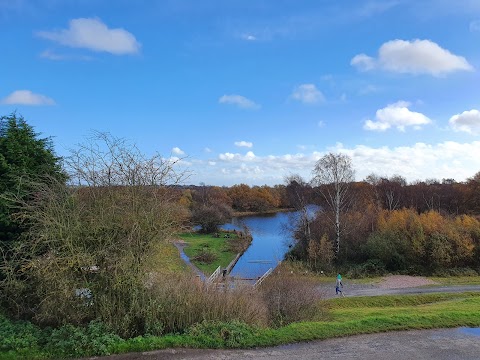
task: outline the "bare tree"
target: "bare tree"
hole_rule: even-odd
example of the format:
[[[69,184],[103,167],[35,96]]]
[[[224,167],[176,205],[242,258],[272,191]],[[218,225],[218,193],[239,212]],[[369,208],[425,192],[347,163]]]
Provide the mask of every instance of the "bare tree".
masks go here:
[[[350,185],[354,180],[354,171],[352,167],[351,159],[348,155],[329,153],[317,161],[314,168],[312,183],[316,186],[322,195],[328,208],[333,215],[331,219],[334,225],[336,237],[335,242],[335,251],[338,257],[340,246],[340,241],[341,235],[345,228],[341,221],[341,217],[348,208],[351,202],[349,191]]]
[[[76,185],[84,185],[96,187],[101,186],[163,186],[169,184],[177,184],[188,176],[187,171],[177,171],[178,166],[182,159],[176,158],[164,158],[159,153],[147,158],[134,144],[130,144],[127,140],[115,137],[107,133],[95,131],[88,141],[71,150],[70,155],[65,161],[72,183]]]
[[[290,205],[294,207],[298,211],[300,215],[299,220],[299,226],[304,239],[307,245],[311,239],[310,218],[309,220],[308,209],[309,200],[306,191],[310,189],[310,185],[298,174],[294,174],[285,178],[287,195]]]

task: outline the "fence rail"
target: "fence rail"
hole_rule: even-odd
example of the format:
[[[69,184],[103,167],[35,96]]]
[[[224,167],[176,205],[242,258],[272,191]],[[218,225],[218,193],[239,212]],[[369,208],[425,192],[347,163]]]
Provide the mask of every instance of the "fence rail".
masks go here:
[[[209,284],[213,283],[220,274],[221,272],[221,267],[219,266],[211,275],[206,281],[207,284]]]
[[[265,279],[266,278],[273,272],[273,268],[269,268],[265,274],[263,275],[257,280],[253,286],[255,288],[259,286]]]

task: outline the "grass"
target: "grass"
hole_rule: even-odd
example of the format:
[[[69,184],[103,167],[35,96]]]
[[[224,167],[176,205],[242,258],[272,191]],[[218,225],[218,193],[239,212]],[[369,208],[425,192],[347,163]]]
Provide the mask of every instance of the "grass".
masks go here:
[[[445,328],[463,326],[476,327],[480,326],[480,292],[456,293],[366,297],[338,298],[325,301],[324,305],[328,307],[328,317],[321,321],[295,323],[279,328],[259,328],[236,322],[223,323],[219,322],[199,323],[184,334],[169,335],[160,337],[150,336],[139,337],[127,340],[119,340],[107,347],[110,353],[136,352],[179,347],[202,348],[245,348],[280,345],[295,342],[317,340],[351,335],[415,329]],[[39,348],[29,353],[25,348],[14,351],[2,351],[0,345],[0,359],[22,358],[25,353],[31,359],[48,357],[50,355]]]
[[[448,277],[427,277],[430,279],[434,281],[440,285],[446,285],[444,286],[451,285],[480,285],[480,276],[452,276]]]
[[[230,232],[219,231],[220,237],[214,237],[213,234],[187,233],[179,234],[179,237],[189,245],[183,249],[185,253],[195,265],[207,275],[211,274],[216,270],[219,265],[222,268],[226,268],[235,257],[236,253],[230,250],[228,240],[236,238],[236,235]],[[202,252],[212,254],[214,259],[211,263],[195,260],[194,258],[202,253]],[[223,238],[228,233],[231,238]]]
[[[462,293],[460,294],[435,294],[345,298],[329,300],[325,302],[330,309],[329,320],[314,322],[303,322],[295,323],[279,328],[251,328],[238,336],[233,345],[229,338],[209,334],[209,336],[174,335],[156,338],[128,340],[116,349],[120,352],[143,351],[173,347],[212,348],[246,348],[278,345],[303,341],[318,340],[351,335],[415,329],[447,328],[451,327],[466,326],[476,327],[480,326],[480,293]],[[225,324],[223,329],[219,330],[220,334],[229,334],[229,325]]]
[[[150,264],[148,268],[155,269],[155,271],[163,274],[167,273],[181,273],[189,270],[188,266],[185,263],[180,257],[178,250],[173,244],[161,242],[156,245],[155,251],[155,255],[151,258],[152,264]]]

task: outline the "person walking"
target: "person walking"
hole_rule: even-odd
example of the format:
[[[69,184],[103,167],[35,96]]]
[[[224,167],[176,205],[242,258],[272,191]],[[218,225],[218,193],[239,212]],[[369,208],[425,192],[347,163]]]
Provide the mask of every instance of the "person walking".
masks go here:
[[[342,290],[343,287],[342,278],[341,274],[338,274],[336,280],[336,295],[338,295],[340,293],[343,297],[345,296]]]

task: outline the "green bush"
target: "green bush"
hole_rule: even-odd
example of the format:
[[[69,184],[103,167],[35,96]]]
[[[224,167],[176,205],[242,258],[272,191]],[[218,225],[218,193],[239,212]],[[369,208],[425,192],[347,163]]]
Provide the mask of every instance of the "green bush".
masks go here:
[[[33,349],[38,349],[41,336],[41,330],[30,322],[20,321],[11,321],[2,315],[0,315],[0,352],[16,351],[21,353]]]
[[[346,273],[347,277],[352,278],[358,278],[378,276],[385,275],[386,272],[385,265],[381,260],[377,259],[370,259],[365,262],[359,265],[355,265],[350,268]]]
[[[478,276],[479,274],[480,273],[475,270],[470,268],[449,268],[451,269],[446,268],[436,269],[433,274],[433,276],[445,277],[452,276]]]
[[[46,340],[45,348],[48,352],[56,357],[80,357],[98,355],[110,355],[110,349],[113,345],[123,341],[120,337],[110,332],[106,329],[105,325],[99,322],[92,321],[85,327],[78,327],[71,325],[65,325],[59,328],[51,330]]]
[[[204,321],[194,325],[187,330],[187,335],[193,337],[195,341],[204,346],[214,348],[220,348],[225,347],[232,348],[241,346],[249,339],[254,337],[257,329],[242,322],[236,321],[227,322],[211,321]]]

